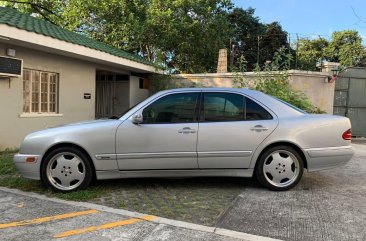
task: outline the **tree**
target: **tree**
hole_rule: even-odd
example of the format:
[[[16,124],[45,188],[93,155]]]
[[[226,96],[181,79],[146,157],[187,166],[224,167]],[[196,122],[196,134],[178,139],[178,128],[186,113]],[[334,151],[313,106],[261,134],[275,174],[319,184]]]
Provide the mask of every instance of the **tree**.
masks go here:
[[[235,8],[229,15],[230,27],[233,31],[232,34],[229,49],[231,49],[231,66],[232,70],[238,68],[240,63],[243,63],[239,59],[245,58],[248,69],[253,69],[257,60],[257,40],[265,31],[265,26],[261,23],[259,18],[254,16],[255,9],[251,8],[246,9],[240,8]]]
[[[60,19],[57,14],[58,14],[57,10],[60,9],[60,5],[62,5],[62,1],[56,1],[36,0],[4,0],[0,1],[0,6],[10,7],[15,8],[22,12],[35,15],[35,16],[44,18],[46,20],[54,24],[59,24],[58,20],[60,20]]]
[[[288,46],[287,33],[283,30],[281,25],[277,22],[266,24],[261,23],[259,18],[255,16],[255,9],[251,8],[246,9],[236,8],[229,14],[230,25],[233,30],[233,35],[231,38],[231,44],[232,54],[235,54],[234,61],[231,61],[237,64],[232,69],[238,68],[240,63],[239,59],[244,57],[247,63],[247,70],[253,70],[258,63],[262,67],[267,60],[271,61],[275,53],[283,46]],[[233,44],[235,48],[233,52]]]
[[[331,41],[328,46],[325,50],[328,60],[334,62],[339,62],[341,65],[346,67],[361,66],[366,56],[365,48],[362,45],[362,38],[357,31],[351,30],[347,30],[343,31],[339,31],[333,32]]]
[[[17,1],[7,0],[5,5],[17,8],[20,12],[33,13],[38,16],[67,29],[79,32],[98,40],[135,54],[139,54],[151,61],[161,62],[174,72],[181,72],[190,73],[215,71],[219,49],[224,47],[228,44],[230,31],[227,14],[233,5],[230,0],[112,0],[58,0],[54,1],[36,0],[21,0]]]
[[[266,24],[265,26],[265,30],[264,34],[260,40],[260,63],[263,63],[268,60],[271,61],[273,60],[274,56],[280,49],[284,47],[288,48],[287,32],[285,32],[279,22],[272,22],[274,23]]]
[[[357,31],[349,30],[343,31],[337,31],[332,34],[332,39],[329,41],[323,38],[319,38],[311,40],[305,39],[300,39],[297,43],[297,53],[299,65],[300,69],[307,70],[316,70],[316,65],[323,61],[338,62],[344,67],[365,66],[366,52],[365,48],[362,44],[362,38]]]
[[[297,45],[297,49],[298,65],[299,69],[305,70],[309,70],[313,71],[317,70],[317,64],[323,61],[326,57],[325,50],[328,47],[329,43],[326,39],[322,38],[319,38],[311,40],[303,38],[298,40]]]
[[[194,0],[169,0],[165,1],[155,0],[151,0],[149,5],[147,23],[151,37],[155,39],[155,46],[158,46],[160,55],[163,59],[167,66],[180,72],[192,73],[201,72],[212,72],[216,70],[216,66],[219,49],[224,47],[228,41],[230,32],[227,15],[229,10],[232,6],[231,1],[221,0],[200,1]]]

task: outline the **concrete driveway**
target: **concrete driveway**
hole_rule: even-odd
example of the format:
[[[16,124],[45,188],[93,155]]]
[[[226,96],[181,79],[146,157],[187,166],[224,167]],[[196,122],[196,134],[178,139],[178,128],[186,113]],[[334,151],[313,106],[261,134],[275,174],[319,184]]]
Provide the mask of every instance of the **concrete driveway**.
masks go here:
[[[345,166],[330,170],[313,173],[306,173],[298,186],[290,191],[282,192],[272,192],[258,186],[249,179],[243,179],[245,186],[216,224],[210,227],[126,211],[89,203],[79,203],[47,198],[37,194],[29,194],[0,187],[0,240],[7,240],[123,240],[267,240],[276,239],[296,241],[301,240],[317,241],[330,240],[366,240],[366,144],[355,144],[355,157]]]
[[[290,191],[282,192],[271,192],[260,187],[249,187],[237,197],[231,207],[221,218],[217,225],[218,227],[285,240],[307,240],[312,241],[335,240],[366,240],[366,145],[354,144],[355,156],[346,166],[324,171],[312,173],[306,173],[298,186]]]
[[[214,227],[210,227],[138,213],[103,206],[89,203],[66,201],[58,199],[50,198],[38,194],[30,193],[25,193],[14,189],[0,188],[0,240],[17,240],[21,241],[26,240],[73,240],[77,241],[84,240],[92,241],[121,240],[134,240],[153,241],[160,240],[179,241],[196,240],[219,241],[276,241],[269,238],[257,236]]]

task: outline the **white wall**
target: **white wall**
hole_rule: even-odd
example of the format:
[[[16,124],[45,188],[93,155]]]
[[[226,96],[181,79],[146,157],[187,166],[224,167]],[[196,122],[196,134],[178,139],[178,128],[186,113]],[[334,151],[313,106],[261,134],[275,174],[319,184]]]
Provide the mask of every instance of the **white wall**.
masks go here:
[[[134,76],[130,76],[130,107],[133,106],[149,97],[149,90],[147,89],[140,89],[139,86],[139,77]]]
[[[0,149],[7,147],[11,148],[18,147],[22,139],[29,133],[33,131],[45,128],[68,123],[94,119],[95,113],[95,65],[84,61],[75,60],[70,58],[54,55],[15,46],[4,45],[0,43],[0,55],[5,55],[6,48],[10,47],[16,50],[16,58],[23,58],[23,68],[59,73],[59,112],[62,116],[34,117],[21,117],[23,110],[23,82],[22,78],[11,78],[10,87],[7,79],[0,79]],[[88,100],[83,98],[84,93],[92,93],[92,98]]]

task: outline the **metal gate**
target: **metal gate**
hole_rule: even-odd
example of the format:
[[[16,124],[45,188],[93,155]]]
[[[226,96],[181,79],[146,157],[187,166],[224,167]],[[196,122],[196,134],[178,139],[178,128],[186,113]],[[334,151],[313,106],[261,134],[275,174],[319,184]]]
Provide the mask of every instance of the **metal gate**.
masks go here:
[[[352,126],[352,130],[353,136],[360,137],[366,137],[366,68],[347,68],[338,75],[335,85],[334,106],[334,114],[337,115],[346,116],[351,119]]]

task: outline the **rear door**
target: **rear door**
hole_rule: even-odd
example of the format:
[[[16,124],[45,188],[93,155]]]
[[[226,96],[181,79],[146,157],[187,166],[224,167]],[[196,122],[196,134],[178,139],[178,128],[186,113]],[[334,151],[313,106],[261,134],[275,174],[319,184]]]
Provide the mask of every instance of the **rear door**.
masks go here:
[[[259,103],[238,93],[222,92],[203,92],[201,100],[200,120],[199,127],[197,148],[199,168],[203,169],[218,168],[249,168],[252,155],[258,146],[276,127],[278,123],[276,116],[272,114],[263,106]]]

